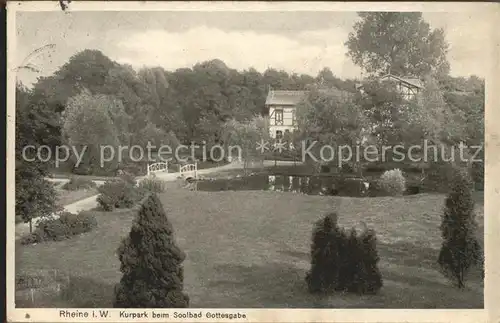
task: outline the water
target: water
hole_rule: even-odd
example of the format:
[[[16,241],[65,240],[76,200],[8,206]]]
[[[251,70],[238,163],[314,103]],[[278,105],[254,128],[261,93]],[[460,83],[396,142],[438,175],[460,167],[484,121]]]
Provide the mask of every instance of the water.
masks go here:
[[[225,191],[256,190],[290,192],[312,195],[331,195],[346,196],[363,197],[369,195],[369,181],[365,179],[353,177],[349,178],[344,177],[322,176],[298,176],[276,175],[269,175],[260,174],[256,175],[227,179],[201,180],[197,182],[197,190],[204,191]]]

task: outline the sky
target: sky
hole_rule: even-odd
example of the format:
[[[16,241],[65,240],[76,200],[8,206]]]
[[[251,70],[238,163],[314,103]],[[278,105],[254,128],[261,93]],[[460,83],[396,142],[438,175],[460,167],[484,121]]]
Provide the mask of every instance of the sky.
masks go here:
[[[18,78],[28,86],[39,76],[50,75],[59,67],[68,61],[71,56],[84,49],[98,49],[113,60],[129,64],[138,69],[144,66],[160,66],[168,70],[191,66],[198,62],[217,58],[222,60],[231,68],[242,70],[252,67],[262,72],[269,67],[297,73],[306,73],[314,76],[324,67],[330,68],[336,76],[343,78],[361,78],[361,71],[347,56],[344,44],[357,18],[356,12],[322,11],[213,11],[209,12],[191,11],[84,11],[64,12],[60,10],[39,12],[16,12],[16,60],[18,66],[29,62],[40,69],[40,73],[24,70],[18,72]],[[434,28],[444,28],[450,47],[448,57],[451,67],[451,74],[455,76],[468,76],[473,74],[484,77],[488,71],[489,52],[484,47],[491,42],[491,25],[479,13],[465,12],[425,12],[424,19]],[[34,50],[48,44],[55,44],[53,48],[44,51],[26,61],[26,57]]]

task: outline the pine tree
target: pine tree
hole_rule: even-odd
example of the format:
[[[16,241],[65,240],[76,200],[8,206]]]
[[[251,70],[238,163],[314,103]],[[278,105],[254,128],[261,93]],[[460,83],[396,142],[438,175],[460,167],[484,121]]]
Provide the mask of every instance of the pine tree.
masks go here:
[[[336,243],[338,234],[337,223],[337,214],[331,213],[316,223],[313,233],[311,249],[311,269],[307,274],[306,279],[310,292],[325,292],[336,288],[338,277],[338,268],[339,260],[338,255],[339,249]]]
[[[471,190],[472,184],[467,174],[462,171],[458,171],[451,191],[445,202],[445,208],[441,226],[443,241],[438,260],[438,262],[444,274],[455,281],[458,288],[464,288],[466,276],[471,267],[476,264],[480,264],[482,260],[482,253],[480,245],[476,237],[477,224],[475,220],[474,203]]]
[[[376,235],[374,230],[368,229],[363,232],[359,238],[361,257],[361,278],[362,284],[361,293],[368,293],[372,294],[377,292],[383,285],[380,271],[378,267],[379,256],[376,247]]]
[[[340,228],[338,238],[339,242],[338,243],[339,247],[338,282],[336,289],[338,291],[346,291],[349,289],[349,285],[352,280],[353,273],[352,268],[352,257],[351,251],[349,248],[349,236],[344,228]]]
[[[342,253],[342,259],[341,261],[343,265],[341,274],[342,280],[339,281],[339,290],[352,292],[356,291],[356,287],[359,274],[360,252],[357,239],[357,234],[355,228],[351,228],[349,234],[345,234],[343,243],[344,249]]]
[[[184,308],[189,306],[189,297],[183,293],[183,269],[181,265],[186,255],[176,246],[173,235],[173,229],[163,209],[161,202],[155,194],[151,194],[144,199],[128,237],[123,240],[118,252],[121,263],[121,271],[123,275],[115,290],[114,307],[125,308]]]

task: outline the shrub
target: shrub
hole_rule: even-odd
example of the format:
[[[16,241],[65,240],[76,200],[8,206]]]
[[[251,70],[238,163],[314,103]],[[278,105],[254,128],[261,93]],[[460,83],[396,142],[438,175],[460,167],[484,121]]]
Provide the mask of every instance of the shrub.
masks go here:
[[[398,196],[402,195],[405,191],[406,187],[406,181],[400,169],[392,169],[394,170],[385,171],[381,176],[379,180],[380,186],[387,194],[394,196]]]
[[[344,178],[339,181],[339,190],[341,193],[341,195],[350,196],[366,196],[369,191],[369,186],[367,187],[369,183],[362,178],[348,177],[349,178]]]
[[[160,193],[165,191],[165,182],[154,178],[146,178],[139,183],[139,189],[140,189],[146,192]]]
[[[376,247],[376,235],[374,231],[370,229],[364,230],[358,237],[353,229],[351,233],[349,250],[350,254],[349,258],[351,259],[350,266],[345,268],[351,273],[354,273],[353,277],[345,282],[341,281],[344,285],[344,290],[351,292],[355,292],[359,294],[375,294],[382,286],[382,277],[377,265],[379,260],[378,253]]]
[[[22,238],[21,241],[22,244],[28,244],[39,243],[47,241],[59,241],[71,238],[73,236],[88,232],[94,229],[97,225],[97,221],[94,215],[90,211],[85,211],[78,214],[73,214],[69,212],[64,212],[60,214],[59,218],[46,219],[39,222],[34,232],[29,235]]]
[[[172,226],[166,215],[161,203],[155,194],[150,194],[142,202],[137,216],[132,226],[129,236],[123,240],[118,250],[119,259],[121,263],[122,278],[115,288],[114,307],[123,308],[184,308],[189,306],[189,298],[183,291],[183,269],[181,265],[186,256],[177,246],[174,239]]]
[[[69,182],[65,183],[62,187],[63,189],[72,191],[84,189],[88,189],[96,187],[96,183],[91,180],[85,178],[79,177],[71,177]]]
[[[139,189],[131,182],[130,177],[126,179],[120,179],[116,180],[108,181],[98,188],[99,195],[97,201],[101,209],[105,211],[111,211],[117,208],[129,208],[136,204],[141,198],[141,193]],[[135,184],[135,179],[133,181]]]
[[[138,185],[134,175],[133,175],[129,173],[125,172],[119,176],[119,179],[123,180],[125,182],[134,186]]]
[[[373,230],[366,230],[359,235],[354,228],[347,234],[345,230],[337,227],[337,215],[332,213],[316,223],[313,233],[313,241],[311,249],[311,270],[306,274],[306,279],[310,292],[314,293],[319,292],[344,291],[362,294],[374,294],[382,287],[382,278],[377,265],[379,259],[376,247],[376,236]]]
[[[368,196],[373,197],[377,197],[387,195],[387,194],[384,189],[383,189],[379,180],[372,180],[371,182],[370,180],[368,191]]]
[[[341,262],[338,256],[339,250],[337,242],[342,240],[337,237],[340,233],[337,226],[337,215],[334,213],[328,215],[323,219],[317,222],[313,232],[311,250],[311,268],[306,277],[306,281],[308,285],[309,291],[313,293],[331,291],[337,286],[338,272],[338,266]]]
[[[472,187],[472,183],[466,173],[462,171],[458,171],[455,176],[455,180],[454,185],[445,202],[445,207],[441,225],[443,241],[441,249],[439,254],[438,261],[444,275],[455,281],[457,288],[464,288],[467,273],[473,265],[481,265],[483,260],[483,256],[480,245],[476,237],[477,224],[475,219],[474,202],[471,191]]]
[[[123,166],[122,171],[125,173],[131,174],[136,176],[145,174],[147,171],[146,172],[147,167],[147,164],[143,165],[143,164],[132,162],[134,163],[128,163]]]
[[[408,195],[412,195],[419,194],[421,190],[421,187],[418,185],[410,185],[409,187],[408,185],[406,192]]]

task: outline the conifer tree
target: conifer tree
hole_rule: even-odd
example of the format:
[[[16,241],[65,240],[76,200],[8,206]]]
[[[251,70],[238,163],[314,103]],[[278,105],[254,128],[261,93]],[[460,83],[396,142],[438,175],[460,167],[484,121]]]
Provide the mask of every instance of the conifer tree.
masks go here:
[[[339,250],[336,244],[338,232],[337,225],[337,214],[331,213],[316,223],[313,233],[311,249],[311,269],[307,274],[306,279],[310,292],[316,293],[319,292],[325,292],[336,288],[338,277],[338,266],[339,262],[338,255]]]
[[[181,265],[186,255],[176,246],[173,235],[173,229],[163,209],[161,202],[154,193],[145,197],[140,206],[138,214],[133,224],[129,236],[123,240],[118,250],[121,267],[122,277],[119,284],[115,288],[115,294],[114,307],[125,308],[184,308],[189,306],[189,298],[183,291],[183,269]]]
[[[362,287],[360,292],[364,294],[375,294],[383,285],[381,273],[378,267],[379,258],[376,246],[376,235],[375,231],[371,229],[368,229],[363,232],[359,238],[360,245],[359,252],[360,250],[361,268],[361,275]]]
[[[451,191],[446,199],[444,213],[441,226],[443,241],[438,260],[438,262],[445,276],[455,281],[457,288],[464,288],[465,284],[466,276],[472,266],[481,263],[483,257],[480,245],[476,237],[477,224],[475,219],[474,204],[471,190],[472,184],[467,174],[462,171],[457,171]]]
[[[382,286],[382,279],[381,274],[377,266],[379,259],[376,247],[376,236],[374,230],[366,229],[359,235],[354,227],[349,232],[337,226],[337,213],[331,213],[316,223],[313,233],[311,252],[311,268],[305,278],[311,293],[338,291],[364,294],[368,293],[372,294],[377,293]]]

